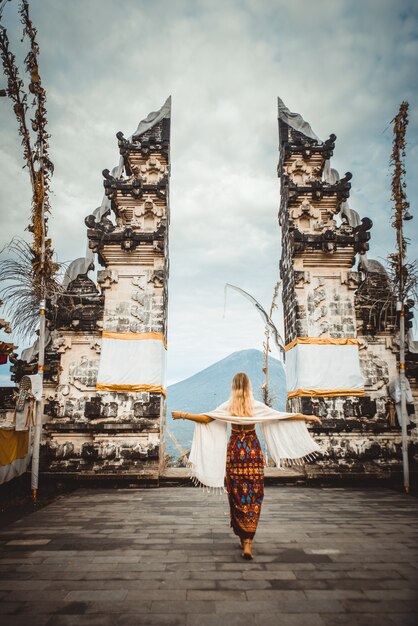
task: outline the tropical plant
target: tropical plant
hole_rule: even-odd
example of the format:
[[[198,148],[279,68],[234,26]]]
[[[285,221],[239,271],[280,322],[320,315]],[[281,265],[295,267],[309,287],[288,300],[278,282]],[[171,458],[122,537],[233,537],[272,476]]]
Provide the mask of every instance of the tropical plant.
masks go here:
[[[33,247],[26,241],[21,238],[16,237],[1,251],[8,256],[0,261],[0,284],[1,282],[0,294],[4,302],[5,309],[12,328],[24,339],[28,339],[34,335],[39,325],[39,303],[46,291],[48,298],[53,300],[63,289],[55,276],[48,276],[43,282],[35,270],[34,263],[34,254]]]

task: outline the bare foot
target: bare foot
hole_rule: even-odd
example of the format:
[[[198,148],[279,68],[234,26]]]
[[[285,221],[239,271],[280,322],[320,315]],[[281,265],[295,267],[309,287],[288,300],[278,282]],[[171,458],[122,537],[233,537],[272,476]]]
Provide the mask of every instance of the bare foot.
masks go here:
[[[246,560],[253,560],[252,547],[252,540],[250,539],[244,539],[243,542],[243,548],[242,557]]]

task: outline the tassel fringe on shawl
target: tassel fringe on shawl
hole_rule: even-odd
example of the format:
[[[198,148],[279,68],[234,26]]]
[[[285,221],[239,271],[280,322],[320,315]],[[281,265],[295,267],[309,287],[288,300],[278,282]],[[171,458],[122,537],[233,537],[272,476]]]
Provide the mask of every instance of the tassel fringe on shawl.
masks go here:
[[[209,491],[222,492],[224,488],[224,484],[226,468],[226,456],[228,439],[227,430],[227,423],[242,425],[255,424],[259,423],[270,455],[278,468],[295,464],[303,465],[305,461],[312,461],[321,451],[320,447],[309,434],[306,424],[303,420],[289,420],[294,414],[280,412],[270,408],[261,402],[254,401],[254,414],[250,417],[243,417],[231,416],[228,411],[230,402],[226,401],[214,410],[205,414],[211,417],[215,420],[207,424],[196,422],[188,465],[190,470],[190,476],[194,484],[204,487]]]

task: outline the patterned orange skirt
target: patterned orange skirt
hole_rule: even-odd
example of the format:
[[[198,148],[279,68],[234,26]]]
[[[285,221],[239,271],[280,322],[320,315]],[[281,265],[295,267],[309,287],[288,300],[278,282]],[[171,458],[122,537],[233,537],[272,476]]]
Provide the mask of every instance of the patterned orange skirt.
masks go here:
[[[264,495],[264,460],[260,444],[254,429],[238,433],[232,432],[228,445],[226,469],[226,488],[230,506],[231,526],[235,534],[242,539],[252,539],[256,531]]]

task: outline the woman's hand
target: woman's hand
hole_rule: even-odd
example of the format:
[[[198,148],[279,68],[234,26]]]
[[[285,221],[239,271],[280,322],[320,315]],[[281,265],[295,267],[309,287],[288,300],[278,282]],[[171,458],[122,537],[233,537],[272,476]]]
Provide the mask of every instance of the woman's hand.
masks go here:
[[[305,416],[305,418],[307,421],[315,423],[322,424],[322,423],[319,417],[310,415],[312,416]]]
[[[297,420],[303,420],[307,422],[311,422],[320,424],[322,423],[319,417],[312,415],[307,415],[299,413],[295,413],[297,414],[292,414],[292,417],[288,419]]]
[[[172,413],[172,418],[175,419],[182,419],[184,416],[183,412],[175,411],[173,412]]]

